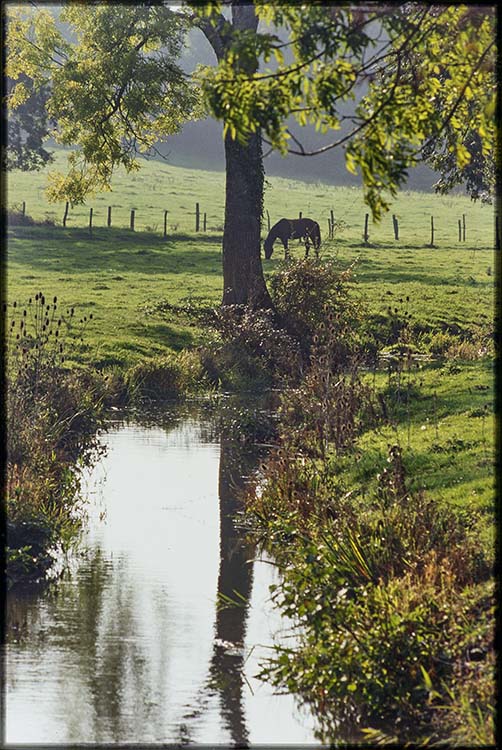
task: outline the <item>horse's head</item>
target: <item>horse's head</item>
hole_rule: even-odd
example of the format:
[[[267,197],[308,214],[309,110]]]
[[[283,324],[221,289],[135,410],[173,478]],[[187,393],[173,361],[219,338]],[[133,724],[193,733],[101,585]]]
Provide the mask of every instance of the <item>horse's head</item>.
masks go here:
[[[267,237],[264,242],[264,246],[265,258],[269,260],[271,256],[273,251],[273,240],[272,240],[268,237]]]

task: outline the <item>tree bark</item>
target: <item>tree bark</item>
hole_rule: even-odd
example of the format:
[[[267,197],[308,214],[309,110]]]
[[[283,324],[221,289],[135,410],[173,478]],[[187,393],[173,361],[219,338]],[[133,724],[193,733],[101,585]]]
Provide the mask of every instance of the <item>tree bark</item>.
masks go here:
[[[263,207],[264,174],[261,135],[259,131],[251,135],[247,143],[243,144],[235,140],[227,133],[225,140],[226,176],[226,190],[223,244],[223,273],[224,287],[222,305],[249,305],[256,308],[273,308],[272,302],[265,284],[261,260],[261,220]],[[201,20],[199,24],[214,50],[218,60],[223,59],[231,42],[232,31],[257,31],[258,21],[253,4],[232,3],[232,22],[230,26],[221,15],[215,26]],[[253,66],[247,65],[246,72],[250,74],[256,72]],[[235,64],[236,69],[243,70],[242,64],[237,60]]]
[[[246,144],[242,144],[227,135],[225,139],[226,181],[225,218],[223,241],[223,276],[224,282],[223,305],[238,304],[246,304],[253,307],[270,308],[272,303],[266,287],[262,269],[260,239],[264,180],[261,136],[259,132],[251,136]]]

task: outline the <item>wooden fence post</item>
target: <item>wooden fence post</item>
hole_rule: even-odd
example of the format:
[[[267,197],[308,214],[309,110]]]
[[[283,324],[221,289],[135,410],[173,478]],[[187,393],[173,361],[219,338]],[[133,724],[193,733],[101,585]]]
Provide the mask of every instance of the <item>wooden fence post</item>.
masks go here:
[[[93,208],[91,207],[89,211],[89,232],[92,234],[93,213]]]
[[[168,211],[166,210],[164,210],[164,231],[163,235],[165,239],[167,236],[167,223]]]
[[[302,211],[300,211],[299,214],[299,219],[302,219]]]
[[[333,238],[333,234],[332,223],[330,218],[328,218],[328,239],[332,239]]]
[[[134,231],[135,229],[135,209],[131,209],[130,220],[130,227],[131,231]]]
[[[334,237],[334,229],[335,225],[334,212],[332,208],[330,211],[330,226],[329,239],[333,239]]]
[[[107,227],[111,227],[112,217],[112,207],[110,206],[108,206],[107,217]]]
[[[464,213],[462,216],[462,236],[464,243],[466,239],[466,218]]]
[[[394,236],[395,240],[399,240],[399,230],[398,221],[397,217],[394,215],[392,216],[393,224]]]
[[[64,228],[66,225],[69,209],[69,202],[67,201],[66,200],[65,209],[62,222]]]
[[[462,226],[461,219],[458,219],[458,237],[460,243],[462,240]]]
[[[22,216],[24,219],[26,212],[26,203],[24,200],[22,203],[22,209],[21,214],[22,212]]]
[[[200,227],[200,207],[198,202],[196,203],[195,216],[195,220],[196,218],[195,225],[195,231],[199,233]]]
[[[207,214],[208,213],[204,212],[203,217],[203,231],[206,232],[207,226]]]
[[[364,243],[368,243],[369,238],[368,229],[369,215],[367,212],[365,215],[364,238]]]
[[[431,237],[430,246],[431,248],[434,247],[434,218],[431,214]]]

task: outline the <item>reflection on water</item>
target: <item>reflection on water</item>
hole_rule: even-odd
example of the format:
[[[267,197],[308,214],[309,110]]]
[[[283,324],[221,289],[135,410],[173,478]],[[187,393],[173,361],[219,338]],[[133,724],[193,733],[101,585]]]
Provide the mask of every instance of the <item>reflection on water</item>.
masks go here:
[[[285,624],[271,606],[267,589],[276,574],[274,566],[254,559],[255,549],[243,542],[234,518],[239,509],[238,492],[258,461],[256,450],[222,437],[218,440],[209,426],[186,417],[164,428],[134,424],[118,425],[106,435],[107,453],[88,479],[92,498],[88,530],[75,569],[50,588],[11,593],[8,598],[5,697],[6,741],[10,743],[113,742],[139,742],[247,744],[264,743],[302,744],[315,742],[312,719],[298,709],[292,696],[274,696],[270,688],[254,679],[259,659]],[[242,606],[223,609],[215,605],[220,595],[235,597],[235,591],[245,600]]]

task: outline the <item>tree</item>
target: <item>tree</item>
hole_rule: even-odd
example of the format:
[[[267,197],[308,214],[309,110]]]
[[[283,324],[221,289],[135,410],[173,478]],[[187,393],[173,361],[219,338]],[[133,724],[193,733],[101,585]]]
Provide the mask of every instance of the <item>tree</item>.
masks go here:
[[[4,154],[4,169],[19,169],[23,171],[39,170],[52,161],[52,154],[44,148],[44,142],[48,134],[47,110],[46,106],[49,96],[48,87],[33,88],[30,79],[21,73],[20,80],[26,88],[28,95],[26,99],[14,110],[7,123],[7,147]],[[14,85],[13,80],[9,79],[6,82],[7,96]]]
[[[136,151],[151,149],[156,140],[176,131],[185,117],[198,116],[198,85],[206,111],[223,121],[227,174],[223,254],[224,302],[270,306],[260,260],[260,235],[263,194],[262,142],[281,151],[310,155],[285,122],[293,114],[300,127],[309,123],[327,134],[341,133],[315,153],[343,147],[348,170],[361,173],[366,200],[377,221],[406,179],[408,167],[425,158],[444,171],[441,189],[463,180],[471,187],[479,184],[478,158],[483,157],[483,179],[491,189],[489,164],[494,163],[495,59],[494,7],[372,3],[367,5],[275,4],[230,2],[190,3],[182,11],[163,6],[161,2],[145,2],[140,5],[68,5],[61,15],[77,33],[77,44],[66,44],[47,15],[39,11],[31,22],[18,17],[11,22],[8,43],[12,78],[22,69],[39,82],[51,80],[52,94],[47,108],[58,124],[58,140],[80,146],[67,177],[54,177],[49,189],[53,198],[83,201],[90,190],[108,188],[113,169],[118,164],[137,169]],[[216,54],[216,64],[187,77],[175,62],[188,24],[203,31]],[[343,107],[350,99],[356,103],[350,115]]]

